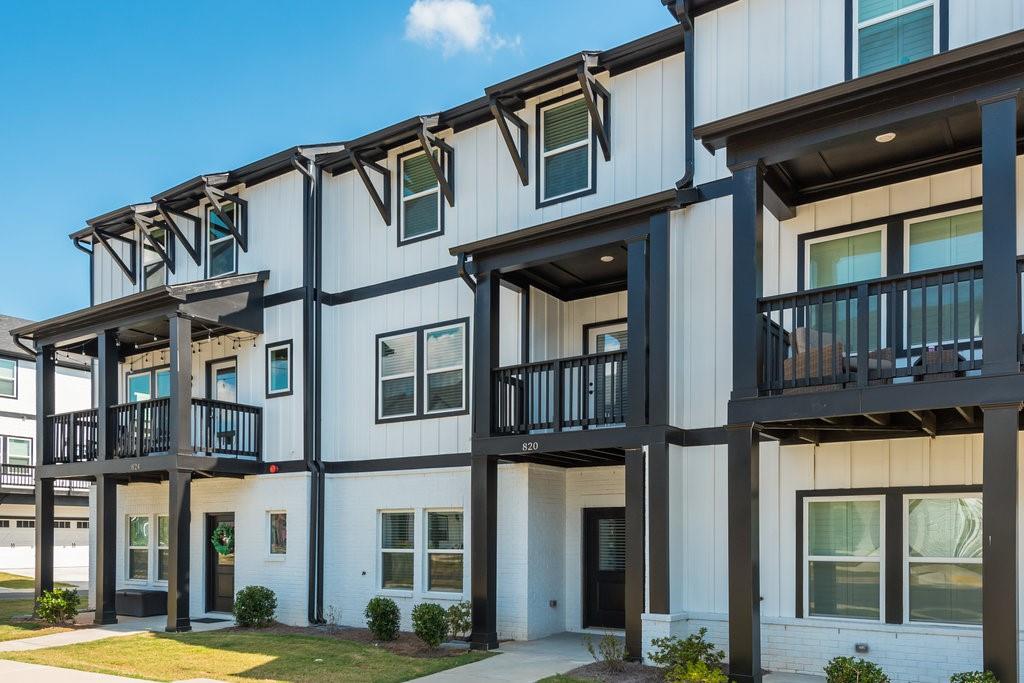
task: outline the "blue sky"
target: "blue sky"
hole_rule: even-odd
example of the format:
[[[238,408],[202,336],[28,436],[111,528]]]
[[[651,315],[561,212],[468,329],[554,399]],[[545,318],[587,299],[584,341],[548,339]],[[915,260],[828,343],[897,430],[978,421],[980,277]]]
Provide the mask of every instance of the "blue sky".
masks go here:
[[[231,169],[293,145],[350,139],[413,115],[441,110],[483,95],[483,87],[580,50],[608,48],[670,25],[671,18],[658,0],[417,0],[376,0],[288,3],[266,0],[233,3],[189,2],[0,2],[0,279],[0,312],[39,320],[88,305],[88,260],[65,236],[93,216],[138,201],[201,173]]]

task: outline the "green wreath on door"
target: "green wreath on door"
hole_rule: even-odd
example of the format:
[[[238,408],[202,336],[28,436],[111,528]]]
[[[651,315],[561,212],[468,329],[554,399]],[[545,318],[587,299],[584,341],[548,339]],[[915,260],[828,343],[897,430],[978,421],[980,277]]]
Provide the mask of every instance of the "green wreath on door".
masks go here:
[[[214,530],[210,541],[216,551],[222,556],[233,554],[235,545],[235,536],[234,527],[226,523],[220,523]]]

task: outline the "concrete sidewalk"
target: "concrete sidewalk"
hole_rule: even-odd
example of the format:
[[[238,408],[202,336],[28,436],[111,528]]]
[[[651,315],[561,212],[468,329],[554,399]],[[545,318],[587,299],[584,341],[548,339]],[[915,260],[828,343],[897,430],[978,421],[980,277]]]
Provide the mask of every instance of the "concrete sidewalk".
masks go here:
[[[108,638],[135,635],[152,631],[161,633],[165,632],[166,616],[138,618],[121,617],[121,621],[116,624],[81,629],[37,637],[0,642],[0,652],[13,652],[33,650],[51,647],[58,647],[80,643],[91,642]],[[232,626],[235,622],[227,617],[224,622],[212,623],[198,623],[193,620],[193,631],[198,632],[215,630]]]
[[[484,660],[417,679],[416,683],[446,683],[484,681],[511,683],[529,683],[556,674],[566,672],[593,661],[583,645],[585,634],[571,633],[562,633],[531,641],[510,641],[501,644],[497,655]],[[599,636],[593,636],[596,641]]]
[[[46,666],[4,660],[0,660],[0,679],[7,681],[31,681],[35,683],[137,683],[140,679],[85,672]]]

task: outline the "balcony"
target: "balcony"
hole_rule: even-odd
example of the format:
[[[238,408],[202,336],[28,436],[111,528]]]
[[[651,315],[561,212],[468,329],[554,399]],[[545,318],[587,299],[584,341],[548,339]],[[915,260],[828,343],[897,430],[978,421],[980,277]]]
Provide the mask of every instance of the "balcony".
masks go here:
[[[504,367],[493,370],[492,379],[494,407],[493,432],[498,435],[512,435],[618,426],[625,424],[628,402],[627,351],[613,351]]]
[[[213,400],[192,398],[190,418],[192,450],[197,455],[240,458],[259,461],[262,456],[262,411],[259,407]],[[108,410],[112,434],[111,454],[115,458],[133,458],[167,453],[170,445],[171,400],[166,398],[115,405]],[[51,430],[53,442],[53,459],[45,464],[65,464],[96,461],[98,454],[98,428],[97,409],[54,415],[47,419],[47,428]]]
[[[34,489],[36,483],[35,478],[35,467],[31,465],[0,464],[0,488],[4,489],[17,490],[21,489],[28,490]],[[69,494],[88,491],[89,482],[85,481],[66,479],[57,479],[54,484],[55,490],[58,494]]]

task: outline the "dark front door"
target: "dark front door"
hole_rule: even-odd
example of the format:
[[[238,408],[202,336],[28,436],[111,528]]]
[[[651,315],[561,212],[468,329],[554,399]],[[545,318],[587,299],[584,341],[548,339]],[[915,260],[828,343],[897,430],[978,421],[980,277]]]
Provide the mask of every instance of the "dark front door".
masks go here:
[[[584,627],[625,628],[625,508],[590,508],[584,510]]]
[[[234,552],[223,555],[215,548],[211,540],[216,529],[222,523],[234,527],[234,513],[225,513],[223,514],[207,514],[206,519],[207,574],[206,597],[206,603],[207,611],[231,612],[233,608],[234,588],[234,566],[235,556]]]

